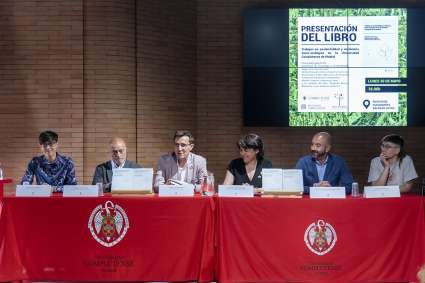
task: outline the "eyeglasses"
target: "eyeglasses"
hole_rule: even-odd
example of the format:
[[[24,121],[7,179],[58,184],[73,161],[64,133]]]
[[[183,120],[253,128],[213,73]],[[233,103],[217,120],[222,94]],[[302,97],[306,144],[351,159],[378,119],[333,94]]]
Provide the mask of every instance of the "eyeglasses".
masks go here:
[[[190,146],[190,144],[180,143],[176,143],[174,144],[175,148],[179,148],[179,147],[183,149],[184,149],[189,146]]]
[[[380,145],[381,149],[389,150],[387,149],[395,149],[400,147],[397,145],[392,145],[387,143],[383,143]]]
[[[112,154],[116,155],[119,154],[123,154],[125,151],[125,149],[121,149],[117,150],[111,150]]]
[[[42,146],[42,147],[46,149],[46,148],[50,147],[52,148],[57,146],[57,142],[45,142],[47,143],[43,143]]]

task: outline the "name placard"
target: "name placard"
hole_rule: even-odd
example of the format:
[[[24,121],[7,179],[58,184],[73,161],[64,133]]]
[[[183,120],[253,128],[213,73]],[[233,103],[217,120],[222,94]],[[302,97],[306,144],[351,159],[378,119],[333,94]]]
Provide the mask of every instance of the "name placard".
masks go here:
[[[111,189],[112,193],[117,192],[124,192],[128,193],[135,192],[152,192],[153,168],[116,168],[118,169],[113,169],[113,173]]]
[[[193,196],[194,194],[194,186],[192,185],[159,185],[158,192],[158,196],[164,196],[168,197],[173,196]]]
[[[52,193],[52,187],[49,185],[17,185],[16,187],[16,191],[15,195],[18,197],[50,197]]]
[[[310,187],[310,198],[315,198],[336,199],[342,199],[346,198],[346,194],[345,187]]]
[[[250,185],[219,185],[218,190],[218,196],[221,197],[253,197],[254,195],[254,187]]]
[[[364,197],[367,198],[399,198],[400,196],[400,191],[399,186],[365,186],[364,189]]]
[[[103,195],[103,193],[102,186],[92,185],[65,185],[63,188],[63,196],[66,197],[97,197]]]

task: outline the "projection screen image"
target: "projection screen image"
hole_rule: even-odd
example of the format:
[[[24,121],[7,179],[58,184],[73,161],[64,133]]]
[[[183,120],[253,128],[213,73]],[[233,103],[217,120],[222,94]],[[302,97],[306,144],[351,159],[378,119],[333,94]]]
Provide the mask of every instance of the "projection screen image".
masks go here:
[[[407,9],[395,8],[370,9],[366,8],[344,9],[289,9],[289,126],[407,126]]]

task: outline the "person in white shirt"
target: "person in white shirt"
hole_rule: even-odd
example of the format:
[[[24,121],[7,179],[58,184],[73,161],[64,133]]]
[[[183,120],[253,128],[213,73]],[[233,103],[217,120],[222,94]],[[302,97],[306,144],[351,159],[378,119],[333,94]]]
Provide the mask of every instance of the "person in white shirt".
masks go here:
[[[382,138],[380,146],[381,152],[379,156],[372,159],[371,161],[368,182],[375,186],[399,186],[400,192],[405,193],[410,191],[413,185],[413,181],[418,177],[411,157],[405,152],[404,145],[404,139],[400,136],[393,133]]]

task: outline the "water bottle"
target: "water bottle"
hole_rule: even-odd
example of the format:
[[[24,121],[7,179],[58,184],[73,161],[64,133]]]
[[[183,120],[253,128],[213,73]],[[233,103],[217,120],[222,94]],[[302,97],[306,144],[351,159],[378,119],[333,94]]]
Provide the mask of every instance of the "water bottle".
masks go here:
[[[0,164],[0,180],[3,180],[3,170]]]
[[[354,197],[360,197],[359,186],[357,182],[353,182],[352,185],[352,191],[351,196]]]
[[[215,191],[214,178],[214,176],[212,172],[208,172],[207,181],[207,190],[206,194],[209,196],[210,196],[214,195]]]
[[[96,184],[98,191],[99,195],[103,195],[103,190],[104,188],[103,183],[100,182],[96,183]]]
[[[201,191],[202,195],[206,196],[210,196],[214,195],[215,191],[214,184],[214,174],[208,171],[207,176],[206,176],[202,179],[201,186]]]
[[[199,191],[201,194],[202,195],[206,195],[207,189],[207,176],[203,176],[201,180],[201,182],[199,186]]]

